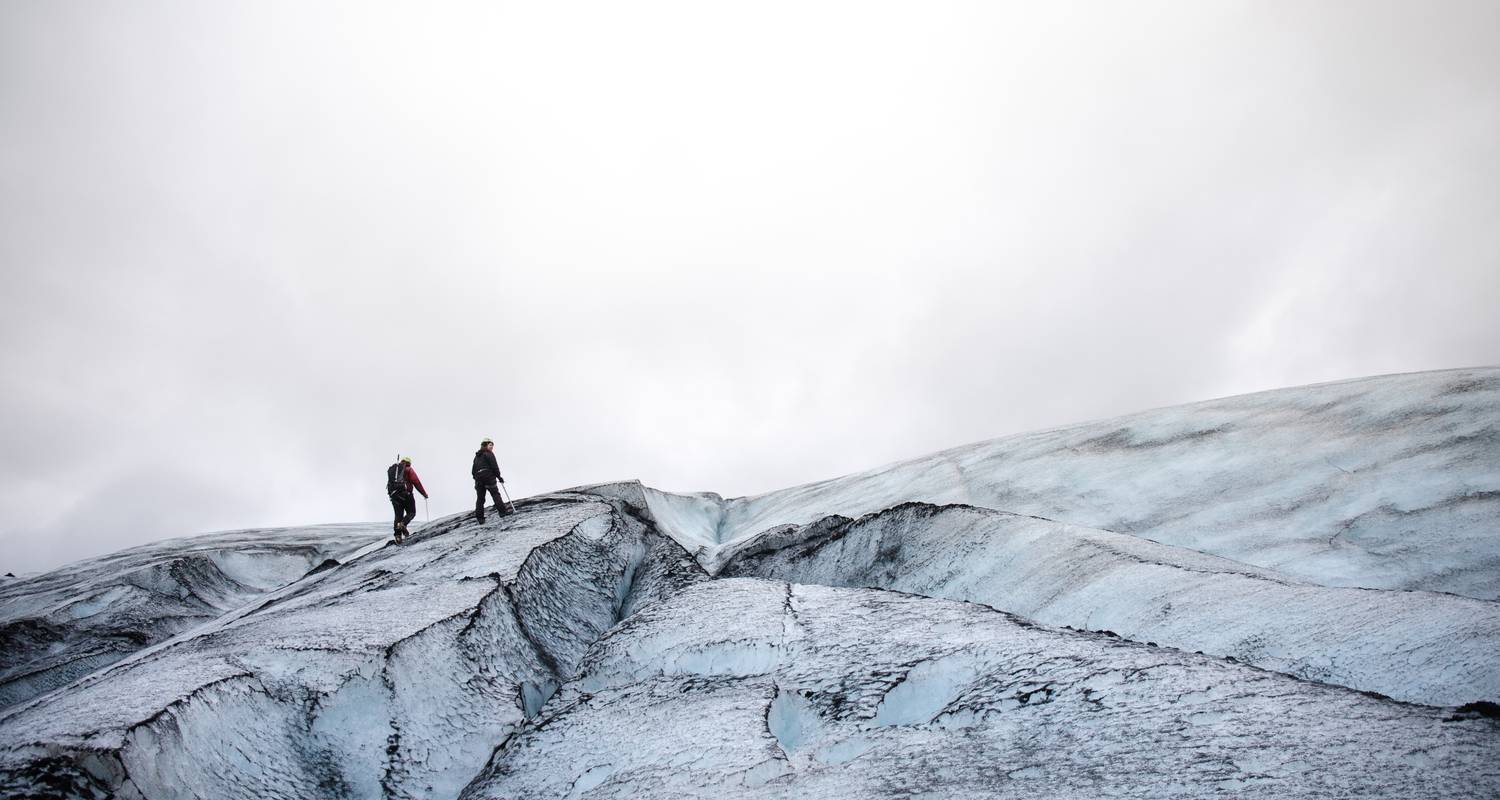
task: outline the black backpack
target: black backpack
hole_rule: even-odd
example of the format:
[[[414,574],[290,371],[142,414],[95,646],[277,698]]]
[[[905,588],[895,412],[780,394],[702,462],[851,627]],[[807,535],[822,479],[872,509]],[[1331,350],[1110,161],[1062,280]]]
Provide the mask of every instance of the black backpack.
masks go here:
[[[387,471],[387,490],[388,494],[394,494],[407,491],[402,462],[399,461],[389,467]]]

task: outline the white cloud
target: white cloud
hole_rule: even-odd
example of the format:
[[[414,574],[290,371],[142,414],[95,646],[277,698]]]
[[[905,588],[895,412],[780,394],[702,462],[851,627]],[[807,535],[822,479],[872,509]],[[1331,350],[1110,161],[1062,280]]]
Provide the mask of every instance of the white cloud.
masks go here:
[[[479,436],[495,435],[512,488],[523,493],[635,476],[671,489],[753,493],[1010,432],[1273,385],[1500,361],[1500,244],[1493,221],[1500,210],[1500,58],[1489,39],[1500,12],[1493,4],[1303,4],[1294,9],[1237,4],[468,4],[155,3],[123,5],[12,4],[0,9],[0,223],[3,442],[13,474],[0,490],[7,569],[38,569],[68,557],[60,541],[94,552],[195,529],[385,517],[379,473],[397,451],[413,453],[442,513],[469,507],[468,460]],[[133,484],[145,468],[181,476]]]

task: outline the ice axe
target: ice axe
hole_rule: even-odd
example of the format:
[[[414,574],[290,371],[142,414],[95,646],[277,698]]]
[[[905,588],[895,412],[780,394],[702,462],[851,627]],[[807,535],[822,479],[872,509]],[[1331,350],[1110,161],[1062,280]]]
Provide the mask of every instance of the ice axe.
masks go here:
[[[510,499],[507,489],[503,481],[499,483],[500,489],[506,505],[508,512],[515,513],[515,505]]]

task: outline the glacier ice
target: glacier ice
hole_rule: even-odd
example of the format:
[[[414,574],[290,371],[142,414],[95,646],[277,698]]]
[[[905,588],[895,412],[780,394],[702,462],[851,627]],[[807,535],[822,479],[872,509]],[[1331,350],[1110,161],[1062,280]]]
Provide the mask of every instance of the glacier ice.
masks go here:
[[[0,708],[27,700],[194,626],[209,621],[299,577],[323,563],[350,553],[380,534],[376,525],[329,525],[280,532],[271,540],[265,531],[238,531],[180,540],[167,540],[70,565],[38,577],[0,583]]]
[[[1394,702],[1217,659],[1089,634],[1042,628],[981,606],[874,590],[786,584],[762,579],[730,578],[693,585],[665,602],[643,609],[599,642],[582,665],[584,679],[564,686],[544,711],[507,742],[462,795],[466,800],[579,796],[579,781],[587,781],[589,797],[1014,797],[1309,796],[1478,797],[1499,786],[1494,722],[1448,722],[1442,710]],[[765,652],[776,657],[747,659],[742,654]]]
[[[784,524],[807,525],[832,514],[855,518],[906,502],[979,506],[1145,538],[1241,561],[1321,585],[1441,591],[1490,600],[1500,599],[1500,537],[1494,534],[1500,506],[1500,367],[1379,377],[1265,392],[1158,410],[975,444],[837,479],[720,503],[720,508],[700,513],[715,520],[711,529],[700,521],[678,533],[666,515],[662,527],[696,550],[710,530],[717,546]]]
[[[1500,369],[1478,369],[1375,378],[1231,398],[988,442],[829,481],[749,498],[664,492],[633,481],[577,488],[520,501],[517,513],[477,525],[466,515],[422,525],[404,547],[388,542],[383,524],[245,532],[163,543],[0,585],[0,690],[0,796],[73,798],[1010,797],[1492,797],[1500,795],[1500,672]]]
[[[788,526],[736,543],[721,574],[767,577],[801,583],[880,588],[981,603],[1051,625],[1112,632],[1126,638],[1229,657],[1269,669],[1421,703],[1451,706],[1500,696],[1500,603],[1426,591],[1398,592],[1319,586],[1261,568],[1125,535],[973,507],[905,504],[855,520],[832,516],[807,526]]]
[[[253,608],[145,650],[0,716],[0,769],[12,782],[32,780],[37,762],[70,761],[75,779],[123,796],[166,797],[455,796],[503,737],[569,678],[587,646],[624,616],[622,600],[657,597],[703,575],[680,548],[595,496],[555,496],[498,525],[479,526],[452,519],[423,528],[406,547],[389,544],[257,600]],[[607,532],[591,521],[603,516]]]

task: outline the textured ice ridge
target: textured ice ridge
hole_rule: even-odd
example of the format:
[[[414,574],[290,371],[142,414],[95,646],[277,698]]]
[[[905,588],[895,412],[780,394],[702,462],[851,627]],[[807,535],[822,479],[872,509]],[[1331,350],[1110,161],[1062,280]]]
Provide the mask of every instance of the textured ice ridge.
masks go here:
[[[1497,626],[1500,369],[1381,378],[1248,396],[991,442],[754,499],[668,493],[626,481],[523,500],[519,514],[479,526],[455,516],[424,527],[406,547],[355,538],[336,559],[314,548],[288,561],[277,547],[307,532],[264,533],[266,545],[204,559],[192,540],[163,546],[164,569],[119,561],[6,585],[1,619],[50,619],[75,653],[130,627],[140,600],[126,585],[199,601],[190,621],[114,651],[136,651],[0,711],[0,796],[165,798],[582,797],[1496,797],[1500,792],[1500,723],[1495,718]],[[19,660],[46,667],[49,644],[21,638]]]
[[[634,608],[706,577],[680,548],[613,503],[585,495],[556,495],[530,504],[525,514],[481,527],[454,518],[427,527],[404,548],[390,544],[305,579],[211,625],[137,654],[0,716],[0,795],[160,797],[454,797],[496,746],[571,677],[588,646]]]
[[[1227,657],[1272,670],[1429,705],[1454,705],[1500,698],[1500,603],[1441,593],[1321,587],[1265,569],[1125,535],[973,507],[910,503],[853,520],[835,515],[806,526],[785,526],[736,543],[720,553],[723,574],[765,577],[797,583],[892,589],[919,595],[977,602],[1047,624],[1114,633],[1124,638]]]
[[[329,525],[267,535],[267,531],[239,531],[163,541],[70,565],[46,574],[0,584],[0,709],[28,700],[184,631],[214,619],[300,577],[321,564],[347,555],[380,534],[377,525]]]
[[[881,591],[790,584],[762,579],[727,578],[693,585],[627,619],[590,650],[574,680],[504,744],[460,797],[470,800],[576,797],[855,798],[958,797],[1320,797],[1481,798],[1500,790],[1500,726],[1489,720],[1459,718],[1448,711],[1401,703],[1202,656],[1090,634],[1042,628],[981,606]]]
[[[1368,378],[1238,396],[982,442],[848,476],[755,496],[725,500],[714,494],[676,495],[647,489],[642,500],[665,530],[710,566],[722,546],[784,524],[806,525],[833,514],[854,518],[907,502],[961,504],[1051,519],[1087,528],[1125,533],[1274,570],[1306,582],[1329,586],[1442,591],[1493,601],[1500,595],[1500,368],[1479,368]]]

